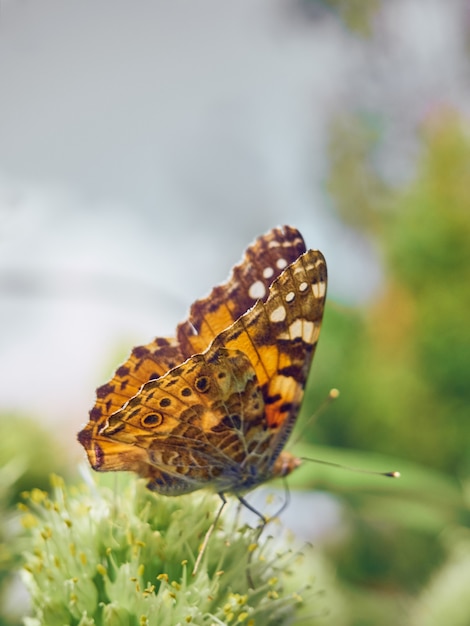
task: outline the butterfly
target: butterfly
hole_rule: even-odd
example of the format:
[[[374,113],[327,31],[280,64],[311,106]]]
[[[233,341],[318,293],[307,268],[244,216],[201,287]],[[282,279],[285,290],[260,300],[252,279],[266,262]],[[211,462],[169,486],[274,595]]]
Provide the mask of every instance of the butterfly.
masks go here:
[[[240,264],[235,266],[227,282],[214,288],[209,296],[193,303],[187,320],[179,324],[173,338],[157,338],[149,344],[134,348],[128,360],[117,369],[111,381],[97,389],[95,405],[90,412],[89,421],[78,436],[94,469],[100,471],[131,470],[147,480],[147,488],[167,496],[175,496],[208,487],[222,496],[222,505],[216,516],[215,524],[226,501],[224,494],[232,493],[265,521],[264,517],[247,503],[243,494],[271,478],[290,474],[300,463],[300,459],[283,450],[297,418],[308,374],[319,336],[326,296],[327,274],[325,259],[319,250],[306,250],[303,238],[296,228],[285,226],[273,229],[248,247]]]

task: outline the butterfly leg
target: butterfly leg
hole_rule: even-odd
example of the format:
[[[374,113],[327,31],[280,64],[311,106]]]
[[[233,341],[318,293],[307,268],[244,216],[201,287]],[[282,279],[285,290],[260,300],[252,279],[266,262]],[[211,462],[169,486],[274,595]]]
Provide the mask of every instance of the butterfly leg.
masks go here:
[[[240,503],[248,509],[255,514],[261,519],[263,528],[267,523],[268,521],[266,517],[256,509],[246,500],[241,496],[237,496],[238,499]]]
[[[241,496],[237,496],[240,503],[260,518],[261,522],[257,530],[256,535],[256,539],[254,543],[250,547],[248,558],[247,569],[246,573],[249,587],[254,589],[255,587],[251,573],[251,563],[254,549],[255,549],[258,541],[264,529],[268,522],[268,519],[261,513],[251,505]]]
[[[243,507],[243,505],[239,500],[237,506],[237,507],[235,515],[233,519],[232,534],[234,534],[239,526],[240,524],[240,519],[241,511]]]
[[[279,517],[283,511],[287,508],[290,502],[290,492],[289,488],[288,483],[285,477],[283,477],[283,481],[285,490],[285,499],[282,505],[278,511],[277,511],[273,517]]]
[[[222,502],[211,525],[207,531],[198,553],[193,569],[192,573],[193,577],[197,572],[199,566],[208,544],[210,538],[216,526],[227,501],[223,493],[219,493]]]

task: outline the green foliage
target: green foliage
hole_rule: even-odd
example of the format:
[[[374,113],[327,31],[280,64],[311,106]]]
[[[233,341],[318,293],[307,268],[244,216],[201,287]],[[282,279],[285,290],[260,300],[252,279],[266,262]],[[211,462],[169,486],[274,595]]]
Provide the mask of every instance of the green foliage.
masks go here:
[[[11,462],[0,469],[0,626],[9,626],[15,624],[15,617],[6,605],[6,599],[12,580],[12,569],[18,565],[18,555],[12,547],[12,542],[14,541],[17,529],[15,511],[8,507],[11,499],[11,494],[14,490],[15,481],[18,477],[18,469]]]
[[[470,387],[468,383],[468,373],[470,369],[470,327],[468,323],[468,312],[470,308],[470,283],[469,278],[470,256],[470,197],[467,192],[470,173],[470,135],[460,122],[451,116],[445,116],[428,127],[424,134],[424,153],[415,182],[400,199],[398,219],[394,221],[387,244],[389,258],[399,282],[409,298],[413,297],[412,342],[414,346],[416,365],[429,392],[433,407],[428,416],[430,420],[429,447],[440,451],[437,459],[440,466],[463,473],[470,471],[470,423],[468,419],[468,408],[470,404]]]
[[[448,552],[448,558],[443,567],[436,571],[430,582],[416,602],[414,602],[410,613],[410,626],[438,626],[445,623],[454,626],[467,626],[470,622],[470,602],[468,596],[468,582],[470,578],[470,534],[468,529],[459,529],[459,532],[447,532],[443,538]]]
[[[12,413],[0,414],[0,456],[5,474],[5,480],[9,487],[4,500],[6,506],[10,506],[18,501],[19,494],[23,491],[35,487],[46,490],[49,486],[49,477],[52,472],[66,471],[66,457],[49,430],[37,421]]]
[[[328,153],[330,168],[326,189],[334,199],[335,209],[345,222],[370,231],[377,227],[380,217],[376,210],[387,203],[389,193],[387,186],[381,179],[374,167],[374,152],[380,142],[382,131],[381,119],[376,115],[363,113],[354,115],[346,111],[335,117],[330,126]]]
[[[373,168],[373,153],[380,138],[363,116],[343,118],[335,127],[331,145],[332,172],[327,183],[343,219],[369,233],[381,244],[386,283],[376,301],[358,309],[339,308],[329,301],[318,352],[323,368],[315,370],[316,390],[308,392],[308,409],[319,405],[319,398],[333,384],[341,389],[341,396],[311,433],[311,440],[395,455],[410,460],[394,462],[392,468],[402,471],[401,484],[381,498],[379,493],[339,487],[347,503],[345,516],[350,526],[349,538],[330,552],[348,588],[352,624],[375,624],[382,607],[388,607],[383,624],[403,623],[403,611],[391,605],[389,591],[410,605],[413,626],[442,623],[468,624],[469,602],[461,586],[452,583],[468,569],[468,544],[461,538],[468,535],[469,510],[458,484],[470,471],[470,422],[467,415],[470,402],[470,326],[467,319],[470,308],[470,196],[467,189],[470,178],[470,136],[465,124],[454,115],[442,111],[425,125],[422,135],[422,150],[415,175],[405,189],[391,190]],[[414,478],[406,471],[410,461],[423,466],[424,480]],[[359,455],[354,465],[364,467]]]
[[[358,203],[353,193],[352,223],[359,224],[358,205],[364,209],[363,225],[368,224],[369,230],[380,237],[387,265],[388,284],[380,299],[367,310],[336,310],[329,304],[321,343],[322,359],[336,372],[335,385],[341,388],[343,398],[334,409],[334,415],[324,427],[330,442],[399,454],[444,470],[467,472],[469,460],[470,424],[467,418],[470,393],[468,374],[470,367],[470,327],[466,319],[470,306],[470,282],[467,277],[470,264],[470,196],[466,193],[470,172],[470,140],[463,126],[450,116],[445,116],[427,126],[424,135],[423,153],[415,179],[406,190],[395,192],[393,204],[390,190],[379,194],[380,184],[374,184],[376,203],[380,209],[371,220],[372,205]],[[346,133],[346,156],[338,162],[342,165],[330,176],[330,190],[342,190],[339,198],[342,214],[348,213],[348,189],[357,187],[357,169],[364,169],[372,181],[375,176],[368,167],[368,142],[351,140],[347,125],[341,124],[336,131]],[[344,355],[331,347],[339,339]],[[349,170],[344,161],[354,163]]]
[[[0,469],[0,626],[9,626],[18,623],[21,608],[8,601],[14,581],[14,570],[18,567],[20,560],[17,538],[19,529],[18,514],[16,507],[21,492],[36,485],[47,488],[49,484],[49,475],[52,470],[64,469],[64,458],[57,444],[48,432],[35,422],[13,414],[6,414],[0,417],[0,458],[2,462]]]

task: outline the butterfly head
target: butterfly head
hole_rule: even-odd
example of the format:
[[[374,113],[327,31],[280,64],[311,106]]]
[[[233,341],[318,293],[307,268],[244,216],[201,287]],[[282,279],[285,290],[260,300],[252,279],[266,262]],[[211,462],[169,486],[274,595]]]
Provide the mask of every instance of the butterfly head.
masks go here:
[[[276,460],[272,469],[272,477],[282,477],[286,476],[299,467],[301,463],[301,459],[295,456],[288,452],[283,451]]]

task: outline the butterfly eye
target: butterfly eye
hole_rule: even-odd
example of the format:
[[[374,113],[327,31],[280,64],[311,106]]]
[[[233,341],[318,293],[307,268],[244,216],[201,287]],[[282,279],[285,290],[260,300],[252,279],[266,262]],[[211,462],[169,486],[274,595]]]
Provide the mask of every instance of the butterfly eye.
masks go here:
[[[206,376],[201,376],[195,380],[195,385],[197,389],[200,393],[204,393],[208,391],[210,386],[209,382],[209,378]]]
[[[163,417],[161,414],[157,413],[150,413],[152,414],[148,414],[141,418],[141,422],[142,426],[146,427],[160,425],[163,421]]]

